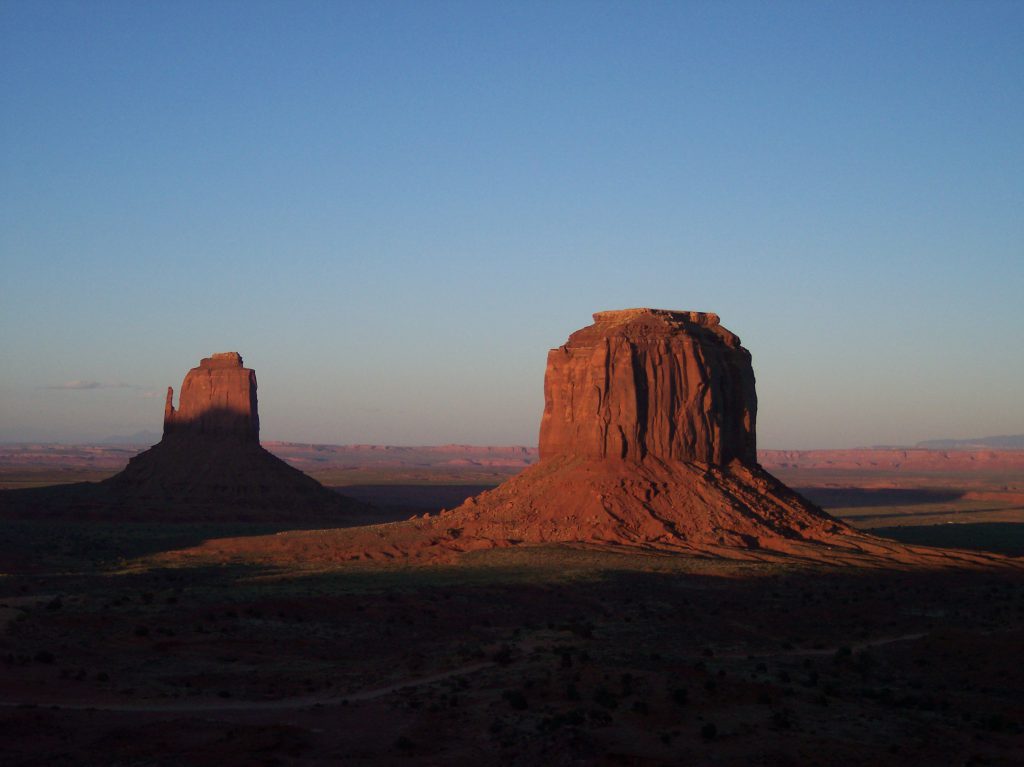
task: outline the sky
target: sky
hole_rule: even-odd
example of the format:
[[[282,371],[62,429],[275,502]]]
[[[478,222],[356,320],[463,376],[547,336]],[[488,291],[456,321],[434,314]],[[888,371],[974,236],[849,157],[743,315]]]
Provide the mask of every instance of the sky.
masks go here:
[[[1024,432],[1024,2],[253,2],[60,2],[0,0],[0,441],[82,442],[161,429],[164,394],[206,355],[234,349],[257,371],[263,439],[343,444],[537,444],[546,354],[602,310],[641,306],[716,312],[751,352],[759,387],[758,446],[797,449],[912,443],[930,439]]]

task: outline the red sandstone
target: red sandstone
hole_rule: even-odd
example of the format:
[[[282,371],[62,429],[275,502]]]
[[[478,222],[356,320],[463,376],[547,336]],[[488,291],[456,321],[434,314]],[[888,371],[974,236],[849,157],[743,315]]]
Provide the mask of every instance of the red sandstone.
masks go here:
[[[738,337],[720,325],[717,314],[634,309],[595,313],[594,324],[572,334],[566,344],[549,352],[545,380],[545,407],[540,430],[540,456],[542,460],[559,455],[600,459],[618,458],[628,461],[643,461],[648,455],[670,461],[687,461],[723,465],[735,459],[756,463],[755,433],[756,399],[750,353],[741,346]]]
[[[121,504],[169,519],[242,517],[248,519],[322,519],[361,506],[333,492],[265,450],[259,443],[259,420],[255,371],[244,367],[241,356],[235,352],[213,354],[187,373],[182,386],[178,410],[172,406],[173,390],[169,389],[165,410],[163,439],[155,446],[131,459],[124,471],[103,483]]]
[[[172,404],[173,389],[168,387],[164,419],[164,435],[184,433],[206,436],[231,436],[247,441],[259,443],[259,422],[256,391],[257,387],[255,372],[243,366],[242,358],[237,352],[215,353],[209,358],[202,359],[200,365],[187,373],[181,388],[179,407],[176,411]]]
[[[714,314],[643,309],[595,313],[594,324],[571,335],[566,344],[549,352],[545,383],[545,407],[540,430],[540,461],[498,487],[439,515],[375,529],[348,531],[332,545],[330,557],[378,559],[398,556],[441,557],[476,549],[546,542],[629,546],[746,559],[789,557],[857,565],[1006,566],[1004,558],[907,546],[858,532],[799,495],[763,469],[756,459],[756,399],[750,354]],[[302,547],[301,541],[275,540],[271,548]]]

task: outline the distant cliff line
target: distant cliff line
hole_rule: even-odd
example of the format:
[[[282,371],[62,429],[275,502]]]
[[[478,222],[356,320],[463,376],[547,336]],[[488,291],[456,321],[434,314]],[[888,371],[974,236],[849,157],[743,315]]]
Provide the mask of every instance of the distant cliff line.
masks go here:
[[[537,462],[538,449],[531,446],[493,446],[449,445],[434,446],[338,445],[267,441],[262,443],[267,450],[304,471],[313,472],[334,468],[376,467],[383,468],[443,468],[452,469],[482,467],[509,474]],[[973,449],[893,448],[871,448],[796,450],[757,450],[758,461],[767,468],[818,468],[885,471],[938,470],[1024,469],[1024,450],[986,447]],[[0,471],[25,470],[59,470],[88,468],[98,471],[119,471],[135,453],[145,448],[141,445],[16,443],[0,445]]]

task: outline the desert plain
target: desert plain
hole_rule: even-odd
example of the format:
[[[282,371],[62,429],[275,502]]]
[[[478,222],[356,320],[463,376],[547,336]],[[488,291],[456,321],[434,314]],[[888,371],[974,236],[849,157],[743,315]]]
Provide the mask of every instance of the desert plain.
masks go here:
[[[1019,764],[1024,750],[1024,579],[1019,569],[871,569],[719,559],[571,544],[532,545],[473,552],[447,564],[333,561],[327,529],[253,522],[165,522],[6,518],[0,557],[0,717],[6,764],[680,764]],[[1019,450],[760,451],[760,463],[831,513],[858,527],[902,541],[1021,556],[1024,551],[1024,454]],[[272,443],[265,447],[328,486],[374,506],[359,523],[392,521],[449,508],[536,462],[535,448],[333,446]],[[7,488],[96,480],[119,472],[140,446],[16,445],[0,450],[0,483]]]

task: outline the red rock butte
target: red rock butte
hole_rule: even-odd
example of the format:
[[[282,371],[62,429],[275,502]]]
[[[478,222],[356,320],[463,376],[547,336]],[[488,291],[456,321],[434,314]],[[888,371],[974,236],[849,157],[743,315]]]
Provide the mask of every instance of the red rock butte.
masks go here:
[[[188,372],[181,387],[178,408],[173,407],[173,389],[168,388],[162,442],[132,458],[124,471],[103,483],[120,504],[147,510],[160,517],[217,519],[227,516],[257,520],[340,519],[337,515],[364,507],[330,490],[265,450],[260,444],[256,373],[244,366],[240,353],[229,352],[214,354]]]
[[[494,490],[482,494],[451,513],[460,521],[460,537],[507,541],[575,541],[693,549],[782,547],[787,540],[816,540],[850,530],[761,469],[756,463],[756,397],[751,355],[713,313],[639,308],[595,313],[593,324],[572,334],[564,345],[549,351],[544,385],[545,407],[540,425],[540,462]]]
[[[259,420],[257,402],[257,383],[254,371],[244,367],[241,355],[236,352],[214,353],[211,357],[202,359],[199,366],[190,370],[181,386],[179,409],[173,407],[173,387],[168,387],[165,409],[163,433],[165,437],[172,435],[228,437],[259,443]]]
[[[786,558],[862,565],[971,566],[993,557],[910,546],[860,533],[817,507],[764,470],[756,461],[756,394],[751,355],[713,313],[639,308],[595,313],[593,324],[572,334],[564,345],[549,351],[544,385],[545,405],[540,428],[540,461],[501,485],[466,501],[458,508],[372,532],[352,531],[343,545],[348,556],[373,559],[399,556],[438,557],[478,549],[537,543],[612,545],[754,560]]]
[[[540,430],[540,459],[545,460],[561,454],[584,458],[642,461],[649,456],[664,460],[723,465],[735,459],[756,464],[755,429],[756,399],[750,355],[735,335],[720,325],[716,314],[645,309],[596,312],[594,324],[572,334],[566,344],[549,352],[545,380],[545,407]]]

